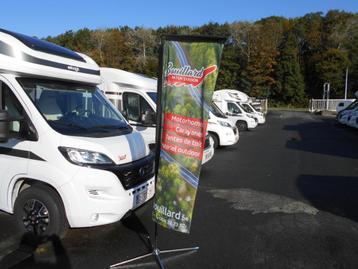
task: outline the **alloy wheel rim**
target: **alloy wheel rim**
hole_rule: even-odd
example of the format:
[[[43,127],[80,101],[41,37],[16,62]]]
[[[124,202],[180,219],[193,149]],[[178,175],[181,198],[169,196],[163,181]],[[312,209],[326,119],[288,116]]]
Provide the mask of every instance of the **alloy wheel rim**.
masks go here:
[[[22,220],[26,231],[31,232],[37,235],[40,235],[44,233],[47,229],[49,225],[50,221],[49,211],[48,210],[44,203],[36,199],[27,200],[23,207],[23,214]]]

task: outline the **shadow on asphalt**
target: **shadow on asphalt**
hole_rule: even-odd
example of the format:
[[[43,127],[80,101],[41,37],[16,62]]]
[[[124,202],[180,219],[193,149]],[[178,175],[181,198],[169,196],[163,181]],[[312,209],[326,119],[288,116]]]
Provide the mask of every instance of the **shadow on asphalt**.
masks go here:
[[[37,236],[31,233],[25,233],[22,237],[19,247],[14,251],[5,256],[0,262],[0,268],[3,269],[42,269],[70,269],[71,267],[69,258],[65,249],[62,244],[61,240],[58,236],[54,235],[50,236]],[[41,261],[36,261],[36,251],[44,244],[50,244],[51,242],[55,258],[55,262]]]
[[[300,175],[297,180],[297,184],[298,188],[302,194],[311,204],[311,205],[320,210],[332,213],[332,214],[348,218],[354,221],[358,222],[358,181],[358,177],[327,176],[307,175]]]
[[[138,217],[133,211],[131,214],[126,217],[121,221],[124,226],[129,229],[136,233],[139,238],[143,243],[148,250],[148,251],[152,251],[153,248],[150,235],[147,229]]]
[[[345,128],[335,123],[335,120],[331,119],[323,119],[319,121],[298,123],[294,125],[285,125],[283,128],[284,130],[297,132],[299,138],[294,136],[286,142],[286,148],[326,155],[337,156],[348,158],[358,159],[358,131],[352,128]],[[332,143],[332,140],[340,140],[336,143]]]

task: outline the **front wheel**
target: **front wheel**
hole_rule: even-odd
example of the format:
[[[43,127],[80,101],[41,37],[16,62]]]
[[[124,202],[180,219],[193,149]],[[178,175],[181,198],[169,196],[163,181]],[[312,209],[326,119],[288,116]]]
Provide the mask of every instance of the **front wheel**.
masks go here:
[[[236,127],[237,127],[239,131],[244,131],[248,130],[248,126],[246,122],[244,121],[237,121],[236,123]]]
[[[68,225],[63,205],[61,199],[55,191],[48,187],[37,185],[39,186],[34,185],[21,192],[17,198],[14,207],[14,212],[17,224],[22,233],[30,232],[36,235],[50,235],[55,234],[59,236],[63,236],[68,228]]]

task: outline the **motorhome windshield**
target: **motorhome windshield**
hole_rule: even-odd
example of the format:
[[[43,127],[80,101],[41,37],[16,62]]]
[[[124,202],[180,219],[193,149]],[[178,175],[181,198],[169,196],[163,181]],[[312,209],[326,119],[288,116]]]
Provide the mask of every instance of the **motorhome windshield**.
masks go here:
[[[243,104],[245,103],[241,104],[241,105],[245,111],[246,112],[250,113],[254,113],[255,111],[251,108],[253,107],[251,107],[247,104]]]
[[[97,137],[103,137],[117,135],[131,132],[131,128],[126,122],[122,116],[95,86],[80,85],[72,83],[30,78],[17,78],[20,83],[37,108],[52,128],[62,134],[71,135]]]
[[[215,103],[212,103],[211,108],[212,108],[211,111],[216,117],[225,118],[227,118],[225,114],[219,109]]]
[[[243,110],[247,113],[251,113],[251,111],[249,110],[239,102],[235,103]]]
[[[153,100],[156,105],[157,102],[157,92],[147,92],[148,96]]]

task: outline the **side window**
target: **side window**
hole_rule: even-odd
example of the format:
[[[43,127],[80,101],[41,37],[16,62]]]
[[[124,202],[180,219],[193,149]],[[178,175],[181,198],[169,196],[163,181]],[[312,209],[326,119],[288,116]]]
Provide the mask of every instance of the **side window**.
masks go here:
[[[148,113],[152,113],[150,114],[154,115],[154,110],[152,108],[145,99],[141,96],[140,98],[141,110],[141,115]]]
[[[9,87],[4,83],[0,81],[0,85],[2,88],[2,102],[1,107],[7,111],[11,118],[19,119],[23,117],[24,113],[23,109],[20,103]],[[12,137],[16,137],[20,136],[21,128],[21,124],[20,120],[16,121],[12,121],[10,124],[10,134]]]
[[[233,103],[228,103],[228,110],[230,113],[237,114],[241,114],[241,112],[237,106]]]
[[[138,94],[134,93],[124,93],[123,96],[123,111],[127,118],[128,119],[133,121],[140,122],[141,117],[140,108],[140,97]]]

